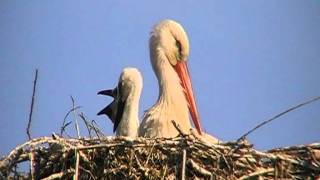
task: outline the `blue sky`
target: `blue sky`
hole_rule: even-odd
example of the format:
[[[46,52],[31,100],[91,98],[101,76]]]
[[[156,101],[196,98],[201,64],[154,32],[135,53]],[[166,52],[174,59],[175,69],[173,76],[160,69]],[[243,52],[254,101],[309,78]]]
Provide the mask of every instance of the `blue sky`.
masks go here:
[[[77,105],[84,106],[81,110],[89,119],[95,119],[106,134],[112,135],[112,123],[105,117],[97,117],[96,113],[112,99],[95,95],[97,91],[115,86],[121,70],[126,66],[136,67],[142,72],[144,83],[140,107],[140,115],[157,100],[158,92],[157,82],[149,61],[148,40],[151,27],[160,20],[168,18],[173,19],[181,23],[187,31],[191,44],[189,66],[203,127],[206,131],[219,137],[223,140],[234,140],[259,123],[297,103],[320,95],[320,1],[309,1],[290,0],[278,1],[214,1],[175,1],[169,0],[156,2],[146,1],[23,1],[5,0],[0,2],[0,112],[0,155],[4,155],[17,145],[27,140],[26,131],[35,68],[39,68],[39,75],[32,129],[32,137],[47,136],[54,132],[59,132],[64,116],[72,106],[70,95],[74,97]],[[275,147],[315,142],[320,140],[320,101],[288,114],[265,126],[249,136],[249,140],[259,149],[269,149]],[[73,126],[66,129],[70,134],[75,135]],[[82,127],[81,134],[85,135],[86,131]]]

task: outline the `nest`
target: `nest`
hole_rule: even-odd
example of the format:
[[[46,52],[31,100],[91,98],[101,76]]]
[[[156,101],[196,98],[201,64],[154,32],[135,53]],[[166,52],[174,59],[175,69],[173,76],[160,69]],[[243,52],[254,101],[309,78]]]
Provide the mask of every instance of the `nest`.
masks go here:
[[[122,137],[109,137],[86,139],[63,138],[56,135],[50,137],[42,137],[31,140],[17,147],[13,150],[5,157],[0,160],[0,178],[13,179],[70,179],[73,177],[76,179],[178,179],[249,179],[317,179],[320,175],[320,143],[276,149],[263,152],[256,150],[247,141],[222,143],[218,144],[211,144],[202,141],[191,135],[168,139],[161,138],[155,139],[149,139],[143,138],[133,139]],[[21,162],[26,162],[30,165],[24,172],[19,171],[18,167]]]

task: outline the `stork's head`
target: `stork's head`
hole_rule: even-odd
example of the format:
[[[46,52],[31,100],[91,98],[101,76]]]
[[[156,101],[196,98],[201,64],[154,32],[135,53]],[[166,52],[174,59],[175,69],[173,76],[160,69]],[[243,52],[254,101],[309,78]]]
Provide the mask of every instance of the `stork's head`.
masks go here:
[[[118,88],[118,98],[122,100],[123,101],[132,101],[140,98],[142,87],[142,77],[140,72],[136,68],[126,67],[122,72],[119,79]]]
[[[150,49],[151,53],[158,53],[157,55],[163,56],[161,55],[163,55],[169,60],[171,65],[175,66],[178,62],[183,61],[187,61],[189,54],[189,43],[187,35],[182,26],[176,22],[171,20],[163,20],[154,27],[152,32],[151,35],[149,43],[150,43]]]
[[[184,89],[185,96],[189,106],[189,110],[193,121],[199,133],[201,134],[200,118],[199,117],[192,88],[190,77],[188,69],[187,62],[189,55],[189,43],[187,35],[182,26],[178,23],[172,20],[164,20],[154,26],[149,42],[151,61],[153,68],[157,75],[158,79],[161,72],[161,68],[165,66],[169,66],[174,69],[178,76],[181,84]]]
[[[130,67],[124,69],[121,74],[118,82],[118,86],[112,90],[105,90],[98,92],[98,94],[110,96],[114,98],[114,101],[111,103],[98,113],[98,115],[100,115],[104,114],[108,116],[110,120],[114,123],[114,131],[116,130],[122,118],[123,114],[126,110],[125,108],[138,108],[139,101],[141,93],[142,87],[142,77],[139,71],[135,68],[130,68]]]

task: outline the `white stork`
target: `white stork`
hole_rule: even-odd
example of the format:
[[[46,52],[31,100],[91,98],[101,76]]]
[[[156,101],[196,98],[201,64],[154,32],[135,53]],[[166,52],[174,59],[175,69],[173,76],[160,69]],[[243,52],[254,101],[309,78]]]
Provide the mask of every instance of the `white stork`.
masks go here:
[[[189,112],[190,112],[193,122],[199,134],[202,134],[199,115],[197,109],[190,78],[187,63],[189,52],[189,44],[187,35],[182,26],[176,22],[171,20],[164,20],[154,26],[149,42],[151,64],[158,80],[159,88],[159,94],[157,102],[145,113],[143,120],[140,125],[139,132],[139,136],[148,137],[176,137],[178,134],[177,128],[173,126],[172,119],[176,122],[184,133],[188,134],[192,126],[189,119]]]
[[[106,90],[98,92],[98,94],[107,95],[114,97],[114,101],[98,113],[98,115],[104,114],[108,116],[114,124],[113,131],[118,136],[126,136],[134,138],[137,137],[138,133],[139,122],[138,111],[139,101],[142,88],[142,78],[140,73],[137,69],[133,68],[125,68],[122,72],[119,79],[118,84],[116,88],[112,90]]]

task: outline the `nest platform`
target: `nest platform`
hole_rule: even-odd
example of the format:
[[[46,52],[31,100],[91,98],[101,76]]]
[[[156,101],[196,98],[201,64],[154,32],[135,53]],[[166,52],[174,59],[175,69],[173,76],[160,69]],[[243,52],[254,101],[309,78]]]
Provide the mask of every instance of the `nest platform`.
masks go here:
[[[160,138],[158,139],[149,139],[143,138],[133,139],[122,137],[108,137],[88,139],[83,138],[81,139],[63,138],[55,135],[51,137],[42,137],[31,140],[15,148],[6,156],[0,159],[0,179],[91,179],[232,179],[317,179],[320,175],[320,143],[282,148],[275,149],[263,152],[254,149],[253,146],[246,141],[236,142],[228,142],[217,144],[210,144],[199,140],[191,136],[185,136],[169,139]],[[24,170],[18,167],[22,163],[28,164]]]

